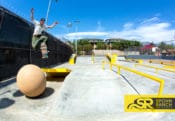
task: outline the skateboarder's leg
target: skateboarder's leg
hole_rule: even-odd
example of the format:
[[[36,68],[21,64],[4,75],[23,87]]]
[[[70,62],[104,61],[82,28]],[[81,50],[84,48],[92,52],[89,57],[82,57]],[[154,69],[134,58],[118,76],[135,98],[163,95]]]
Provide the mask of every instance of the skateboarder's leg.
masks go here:
[[[39,40],[42,41],[40,48],[41,49],[42,57],[43,58],[48,58],[48,55],[47,44],[46,45],[47,39],[49,37],[43,36],[41,36]]]
[[[41,41],[44,43],[45,43],[45,46],[48,38],[48,37],[42,35],[39,39]]]
[[[39,37],[35,36],[33,36],[32,39],[32,48],[35,49],[36,49],[37,44],[38,46],[39,41]]]

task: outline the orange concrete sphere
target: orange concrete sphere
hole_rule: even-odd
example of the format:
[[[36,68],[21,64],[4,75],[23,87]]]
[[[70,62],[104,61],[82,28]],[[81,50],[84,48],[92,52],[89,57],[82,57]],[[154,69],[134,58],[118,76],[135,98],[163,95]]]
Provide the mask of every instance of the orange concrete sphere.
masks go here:
[[[20,91],[25,95],[29,97],[35,97],[41,95],[44,91],[46,87],[46,79],[44,73],[38,66],[30,64],[24,66],[18,71],[17,78],[17,86],[18,86]]]

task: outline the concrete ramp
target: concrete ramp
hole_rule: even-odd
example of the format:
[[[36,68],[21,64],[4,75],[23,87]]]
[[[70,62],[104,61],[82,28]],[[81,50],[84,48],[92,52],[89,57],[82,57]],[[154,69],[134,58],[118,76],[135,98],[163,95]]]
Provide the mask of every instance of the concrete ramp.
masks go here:
[[[123,71],[122,70],[123,76],[117,75],[115,71],[110,71],[106,64],[106,70],[102,70],[101,61],[106,57],[95,57],[95,62],[96,63],[92,64],[90,55],[89,57],[77,57],[77,64],[73,65],[70,65],[66,63],[59,66],[71,69],[73,71],[65,78],[64,82],[47,82],[47,87],[45,93],[41,96],[35,99],[31,99],[26,97],[20,93],[16,85],[15,80],[8,80],[1,82],[0,91],[0,121],[25,121],[29,120],[34,121],[158,121],[173,121],[175,114],[173,113],[130,113],[124,112],[124,94],[152,93],[158,91],[148,87],[144,84],[150,83],[142,77],[135,76],[134,74]],[[131,65],[129,66],[130,63],[126,63],[128,67],[133,66]],[[158,85],[154,84],[152,85],[155,87]],[[143,82],[141,83],[138,82],[143,80]]]
[[[114,72],[107,70],[102,70],[100,66],[98,65],[93,65],[85,66],[87,65],[82,65],[78,70],[74,70],[66,79],[63,85],[60,90],[60,94],[56,100],[58,100],[56,106],[55,104],[54,110],[57,110],[57,112],[54,111],[55,115],[66,116],[70,116],[74,117],[78,116],[85,116],[89,117],[94,116],[101,116],[115,114],[122,112],[124,111],[123,96],[124,94],[129,93],[136,94],[136,93],[121,77],[117,76]],[[79,65],[74,65],[77,66]]]

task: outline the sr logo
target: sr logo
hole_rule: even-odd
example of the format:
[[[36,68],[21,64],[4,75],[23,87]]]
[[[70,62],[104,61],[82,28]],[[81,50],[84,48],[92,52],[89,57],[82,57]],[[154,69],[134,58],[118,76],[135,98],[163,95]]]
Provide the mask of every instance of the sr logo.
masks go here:
[[[131,110],[134,109],[155,109],[151,106],[153,105],[153,100],[150,98],[136,98],[138,99],[134,100],[134,103],[129,104],[127,108]]]

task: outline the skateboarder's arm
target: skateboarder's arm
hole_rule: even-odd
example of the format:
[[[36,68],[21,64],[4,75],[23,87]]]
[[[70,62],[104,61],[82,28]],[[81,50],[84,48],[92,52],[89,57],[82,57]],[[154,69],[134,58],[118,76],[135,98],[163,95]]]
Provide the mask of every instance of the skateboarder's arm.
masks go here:
[[[34,19],[34,8],[32,8],[31,11],[31,17],[30,15],[31,19],[31,20],[33,23],[33,24],[37,25],[35,24],[39,24],[39,22],[38,21]]]
[[[34,21],[34,9],[32,7],[31,11],[31,15],[30,18],[31,16],[31,21]]]
[[[47,28],[51,28],[55,27],[58,23],[59,22],[54,22],[52,25],[48,26],[47,27]]]

